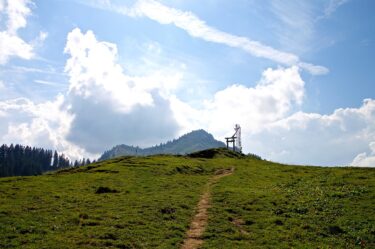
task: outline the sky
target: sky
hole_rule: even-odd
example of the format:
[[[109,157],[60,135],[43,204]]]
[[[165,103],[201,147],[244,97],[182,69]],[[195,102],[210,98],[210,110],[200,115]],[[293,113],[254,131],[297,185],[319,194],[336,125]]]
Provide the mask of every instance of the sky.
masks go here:
[[[0,0],[0,144],[18,143],[58,150],[73,159],[85,157],[96,158],[103,152],[118,144],[125,144],[145,147],[165,142],[196,129],[205,129],[221,141],[234,133],[234,124],[241,124],[243,149],[244,153],[255,153],[268,160],[292,164],[332,166],[375,166],[375,79],[374,75],[375,41],[375,2],[371,0],[268,0],[264,1],[246,0],[229,1],[223,0],[128,0]]]

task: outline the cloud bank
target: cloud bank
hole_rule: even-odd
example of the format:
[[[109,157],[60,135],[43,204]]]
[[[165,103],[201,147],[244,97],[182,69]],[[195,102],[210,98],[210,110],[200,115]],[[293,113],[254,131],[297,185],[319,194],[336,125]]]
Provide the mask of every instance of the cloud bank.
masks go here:
[[[0,102],[0,132],[2,134],[1,141],[8,144],[17,143],[56,149],[73,158],[81,158],[82,155],[89,155],[84,149],[66,141],[66,137],[70,129],[70,125],[72,121],[72,115],[67,112],[63,107],[64,101],[64,97],[60,95],[54,100],[41,103],[35,103],[29,100],[30,99],[21,98],[10,100]]]
[[[367,150],[369,144],[375,139],[375,100],[370,99],[366,99],[360,108],[342,108],[335,110],[332,114],[324,115],[313,113],[296,112],[287,117],[269,125],[262,131],[258,133],[249,134],[246,140],[248,148],[255,151],[260,154],[267,155],[277,161],[292,163],[299,163],[313,165],[321,165],[340,166],[344,165],[361,166],[375,166],[370,160],[352,160],[359,154],[361,154],[360,159],[365,159],[362,152]]]

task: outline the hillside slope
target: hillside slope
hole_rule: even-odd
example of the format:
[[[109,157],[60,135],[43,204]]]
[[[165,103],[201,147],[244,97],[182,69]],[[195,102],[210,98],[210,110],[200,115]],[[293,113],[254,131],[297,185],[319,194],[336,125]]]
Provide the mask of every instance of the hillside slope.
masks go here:
[[[227,146],[223,142],[216,140],[212,135],[207,132],[203,130],[195,130],[176,139],[167,143],[147,148],[141,148],[132,146],[124,145],[118,145],[114,147],[110,150],[103,153],[99,160],[105,160],[122,156],[136,156],[134,155],[142,156],[162,154],[183,155],[190,153],[212,148],[218,148]]]
[[[221,179],[211,187],[211,204],[208,210],[208,223],[202,238],[202,248],[362,248],[375,248],[375,170],[363,168],[329,168],[292,166],[282,165],[247,157],[222,156],[219,149],[212,159],[196,157],[176,156],[123,157],[96,163],[83,167],[35,177],[12,177],[0,179],[0,248],[180,248],[195,212],[195,208],[208,181],[221,169],[234,168],[233,173]]]

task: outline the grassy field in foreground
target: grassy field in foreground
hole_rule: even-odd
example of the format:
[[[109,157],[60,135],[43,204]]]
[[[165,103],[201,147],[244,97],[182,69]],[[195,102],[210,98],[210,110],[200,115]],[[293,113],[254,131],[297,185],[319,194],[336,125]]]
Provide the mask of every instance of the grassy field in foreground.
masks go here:
[[[204,248],[367,248],[375,248],[375,169],[343,168],[326,168],[278,165],[269,162],[238,160],[236,164],[236,173],[231,176],[222,179],[213,189],[213,206],[210,212],[208,227],[206,231]]]
[[[375,248],[375,169],[302,167],[281,165],[250,158],[227,158],[223,157],[211,159],[165,156],[125,157],[97,163],[85,167],[34,177],[13,177],[0,179],[0,248],[179,248],[194,214],[194,209],[207,181],[217,169],[235,166],[235,172],[219,181],[212,189],[212,205],[209,211],[209,221],[204,237],[204,248]]]

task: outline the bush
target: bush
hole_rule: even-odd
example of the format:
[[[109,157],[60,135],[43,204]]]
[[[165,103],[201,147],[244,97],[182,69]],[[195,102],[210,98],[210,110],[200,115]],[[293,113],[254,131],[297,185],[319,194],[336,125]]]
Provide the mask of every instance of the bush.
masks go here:
[[[97,194],[110,193],[118,193],[118,191],[114,189],[110,189],[109,187],[104,187],[100,186],[96,191],[95,193]]]

